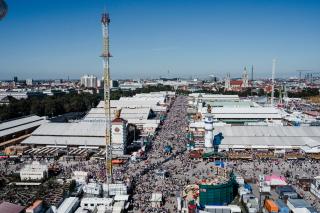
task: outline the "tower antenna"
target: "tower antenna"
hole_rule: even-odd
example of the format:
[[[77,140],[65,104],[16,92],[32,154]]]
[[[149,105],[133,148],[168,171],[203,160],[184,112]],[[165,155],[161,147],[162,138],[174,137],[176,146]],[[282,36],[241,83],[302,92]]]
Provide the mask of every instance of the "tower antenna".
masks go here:
[[[254,79],[254,66],[252,64],[251,71],[251,80],[253,83]]]
[[[272,72],[272,86],[271,101],[271,106],[275,105],[274,104],[274,83],[275,73],[276,59],[273,59]]]
[[[106,172],[107,184],[112,183],[112,160],[111,127],[111,120],[110,99],[110,76],[109,59],[111,56],[109,50],[109,26],[110,20],[108,12],[104,12],[101,19],[103,36],[103,52],[101,56],[103,60],[103,64],[104,84],[104,106],[106,118],[105,140],[106,146]]]

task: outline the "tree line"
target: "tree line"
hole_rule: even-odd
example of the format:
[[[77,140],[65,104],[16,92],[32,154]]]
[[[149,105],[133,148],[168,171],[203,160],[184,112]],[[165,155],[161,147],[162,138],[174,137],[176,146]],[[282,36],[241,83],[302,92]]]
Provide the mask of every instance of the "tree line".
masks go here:
[[[110,98],[112,100],[119,100],[121,96],[122,97],[131,97],[135,95],[135,94],[144,93],[156,92],[165,91],[173,91],[173,89],[171,86],[167,85],[158,84],[157,86],[145,86],[142,88],[138,88],[135,90],[120,90],[122,89],[113,90],[111,91]]]
[[[17,100],[11,97],[9,99],[10,101],[8,105],[4,105],[0,106],[0,121],[12,119],[33,114],[40,116],[45,116],[52,117],[60,115],[71,112],[83,112],[87,111],[91,108],[96,106],[99,102],[101,98],[96,94],[83,93],[81,94],[64,94],[51,96],[31,97],[25,99]]]
[[[48,116],[49,118],[53,117],[67,113],[74,112],[85,112],[89,110],[94,107],[96,107],[100,100],[103,100],[103,93],[98,94],[82,93],[80,94],[74,93],[70,94],[57,94],[52,96],[48,96],[30,97],[26,99],[18,100],[12,97],[9,97],[9,105],[0,105],[0,122],[7,120],[16,118],[33,114],[40,116]],[[117,100],[121,97],[131,97],[139,93],[145,93],[163,91],[172,91],[172,86],[158,85],[156,86],[148,86],[141,88],[136,89],[135,91],[129,90],[112,90],[110,96],[111,100]]]

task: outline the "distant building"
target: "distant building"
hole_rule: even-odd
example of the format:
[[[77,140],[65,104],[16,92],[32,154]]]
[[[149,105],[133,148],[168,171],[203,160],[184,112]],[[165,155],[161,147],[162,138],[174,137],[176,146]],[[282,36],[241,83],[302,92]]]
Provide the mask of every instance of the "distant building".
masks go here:
[[[64,81],[61,79],[57,79],[53,81],[55,82],[53,83],[58,84],[60,84]]]
[[[230,74],[228,73],[225,79],[225,90],[241,90],[241,88],[245,88],[249,87],[249,79],[247,69],[245,66],[244,69],[242,76],[242,79],[236,80],[230,80]]]
[[[244,67],[244,71],[242,77],[242,83],[241,87],[245,87],[245,88],[249,86],[248,79],[248,73],[246,67]]]
[[[112,122],[112,142],[113,154],[117,155],[121,155],[125,154],[126,150],[127,142],[127,121],[119,117],[116,117]]]
[[[125,82],[119,85],[119,87],[123,90],[135,90],[139,88],[143,88],[143,87],[142,83],[138,82]]]
[[[316,196],[318,198],[320,198],[320,176],[318,176],[314,178],[312,183],[311,185],[310,192]]]
[[[18,77],[16,76],[14,76],[13,80],[16,84],[18,81]]]
[[[97,79],[97,86],[98,88],[102,88],[103,86],[103,79]]]
[[[238,89],[242,88],[243,82],[242,80],[231,80],[230,83],[230,88],[233,89]]]
[[[23,99],[27,99],[28,97],[28,92],[26,91],[1,91],[0,94],[0,99],[2,99],[6,97],[10,96],[18,100]]]
[[[111,88],[118,88],[119,86],[119,82],[115,80],[111,80],[110,83]]]
[[[10,101],[15,98],[8,96],[5,97],[1,98],[3,97],[0,97],[0,105],[6,105],[10,104]]]
[[[96,209],[98,207],[103,207],[103,212],[108,211],[112,211],[113,199],[111,198],[107,198],[89,197],[91,198],[86,197],[81,200],[80,206],[86,209],[88,209],[92,211]]]
[[[30,164],[25,165],[25,167],[20,170],[20,177],[22,181],[35,180],[42,180],[47,178],[48,174],[48,169],[47,165],[40,164],[39,162],[35,161]]]
[[[84,146],[92,146],[105,147],[105,137],[106,119],[103,100],[101,101],[96,108],[92,108],[82,120],[78,122],[66,123],[52,123],[54,122],[45,123],[32,133],[32,135],[22,142],[22,144],[35,145],[51,145]],[[128,124],[135,125],[140,131],[141,135],[155,134],[156,129],[160,126],[160,117],[154,117],[158,114],[163,116],[166,112],[170,103],[169,99],[166,97],[172,97],[176,94],[173,92],[163,92],[159,92],[138,94],[132,97],[122,97],[118,100],[113,100],[110,102],[111,108],[111,115],[112,119],[116,118],[115,113],[119,109],[121,109],[120,117],[126,120]],[[118,137],[112,137],[115,144],[123,146],[120,151],[124,153],[127,142],[124,137],[126,137],[128,132],[123,122],[112,123],[120,129],[118,133],[114,128],[114,133]],[[113,153],[117,153],[115,150]]]
[[[83,186],[83,192],[85,193],[87,197],[93,197],[101,195],[102,191],[102,185],[101,185],[97,183],[91,183],[91,182]]]
[[[28,86],[32,86],[33,84],[33,79],[26,79],[26,85]]]
[[[4,202],[0,204],[0,212],[7,213],[23,213],[25,208],[25,207],[11,203],[7,202]]]
[[[97,77],[93,75],[85,75],[81,77],[81,85],[82,85],[87,88],[96,88],[97,86]]]
[[[77,197],[69,197],[68,199],[67,197],[59,207],[57,211],[57,213],[70,213],[75,212],[75,211],[79,205],[80,203],[79,198]]]
[[[116,80],[110,80],[110,88],[113,89],[118,88],[119,86],[119,82]],[[99,88],[103,88],[104,84],[103,77],[102,79],[97,81],[97,87]]]
[[[228,73],[225,79],[225,90],[227,90],[231,88],[230,81],[230,74]]]

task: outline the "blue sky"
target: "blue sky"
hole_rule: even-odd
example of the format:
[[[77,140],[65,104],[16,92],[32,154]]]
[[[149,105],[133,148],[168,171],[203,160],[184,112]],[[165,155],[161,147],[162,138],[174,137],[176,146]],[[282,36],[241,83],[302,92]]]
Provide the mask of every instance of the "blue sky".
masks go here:
[[[100,15],[106,6],[111,15],[110,34],[111,53],[115,57],[111,58],[111,74],[113,78],[130,78],[166,76],[169,69],[171,77],[207,77],[210,73],[222,77],[229,71],[232,77],[240,77],[243,67],[254,65],[256,77],[267,77],[271,75],[272,59],[277,58],[277,65],[276,76],[295,76],[297,69],[311,69],[315,71],[320,71],[320,1],[314,0],[169,0],[5,0],[10,8],[6,18],[0,21],[0,79],[10,79],[15,75],[21,78],[48,79],[69,77],[78,79],[83,74],[94,74],[102,77],[102,63],[100,57],[102,46],[102,37],[100,21]]]

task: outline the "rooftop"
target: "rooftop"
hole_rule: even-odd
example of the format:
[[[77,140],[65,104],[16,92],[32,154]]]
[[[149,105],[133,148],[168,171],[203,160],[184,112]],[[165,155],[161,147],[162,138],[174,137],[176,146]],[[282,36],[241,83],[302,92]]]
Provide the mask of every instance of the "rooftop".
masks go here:
[[[301,208],[310,207],[310,203],[309,205],[304,199],[293,199],[289,198],[288,201],[289,202],[295,207],[293,208]]]
[[[0,204],[0,212],[3,213],[1,212],[6,213],[19,213],[23,211],[24,210],[24,206],[23,208],[22,206],[7,202],[4,202]]]
[[[39,121],[45,119],[38,116],[32,115],[26,117],[15,119],[8,121],[0,123],[0,131],[1,131],[12,128],[23,125],[34,122]]]
[[[256,148],[262,147],[259,148],[285,147],[296,146],[300,147],[305,146],[311,147],[309,148],[320,146],[320,127],[303,127],[281,126],[220,126],[216,126],[214,132],[216,134],[220,132],[223,134],[224,138],[221,143],[221,147],[226,146],[236,146],[245,148],[248,146],[256,146]]]
[[[0,124],[0,137],[1,137],[25,130],[31,128],[39,126],[45,122],[44,118],[43,117],[35,116],[30,116],[26,117],[9,121],[1,123]]]

